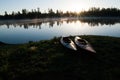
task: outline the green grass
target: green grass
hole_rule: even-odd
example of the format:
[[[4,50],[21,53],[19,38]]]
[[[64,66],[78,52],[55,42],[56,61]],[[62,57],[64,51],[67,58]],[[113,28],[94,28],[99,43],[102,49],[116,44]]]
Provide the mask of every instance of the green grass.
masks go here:
[[[59,38],[55,38],[51,40],[42,41],[38,42],[30,42],[26,44],[16,45],[6,45],[2,43],[0,46],[0,80],[8,79],[9,80],[49,80],[47,79],[54,80],[120,80],[119,75],[120,77],[120,38],[111,37],[99,36],[82,36],[80,37],[84,38],[90,42],[96,51],[98,53],[94,54],[81,50],[75,52],[65,48],[59,42]],[[70,38],[73,39],[73,37]]]

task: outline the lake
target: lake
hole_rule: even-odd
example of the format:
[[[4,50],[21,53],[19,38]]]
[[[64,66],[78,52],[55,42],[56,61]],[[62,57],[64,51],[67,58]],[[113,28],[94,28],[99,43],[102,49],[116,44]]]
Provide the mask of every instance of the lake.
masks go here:
[[[84,18],[53,18],[51,19],[47,18],[49,19],[44,19],[22,20],[3,20],[5,21],[0,20],[0,42],[3,42],[11,44],[17,44],[26,43],[30,41],[34,41],[47,40],[51,39],[55,37],[66,36],[84,35],[96,35],[107,36],[120,37],[120,19],[115,19],[109,18],[111,19],[104,18],[106,19],[97,18],[99,19],[94,18],[90,19],[88,18],[82,19]]]

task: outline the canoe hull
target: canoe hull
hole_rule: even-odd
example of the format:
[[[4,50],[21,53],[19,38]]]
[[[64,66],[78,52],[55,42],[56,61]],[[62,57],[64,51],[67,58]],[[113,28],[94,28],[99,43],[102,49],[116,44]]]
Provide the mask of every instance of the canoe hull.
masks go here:
[[[90,52],[95,53],[96,53],[96,52],[87,40],[83,39],[79,37],[75,37],[74,42],[75,40],[75,43],[78,47]],[[78,40],[84,40],[84,41],[86,44],[79,43],[81,42]]]
[[[70,38],[70,43],[68,43],[64,42],[63,37],[60,39],[61,44],[65,47],[72,50],[76,51],[77,50],[76,46],[72,40]]]

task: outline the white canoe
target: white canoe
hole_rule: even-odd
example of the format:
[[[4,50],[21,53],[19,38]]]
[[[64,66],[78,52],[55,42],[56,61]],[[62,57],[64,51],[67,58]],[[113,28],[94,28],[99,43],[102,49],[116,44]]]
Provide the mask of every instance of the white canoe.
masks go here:
[[[91,52],[96,53],[96,52],[87,40],[81,38],[77,36],[76,35],[74,42],[75,40],[75,44],[79,47],[83,49]]]
[[[72,40],[70,38],[66,37],[61,37],[60,41],[62,45],[72,50],[76,51],[77,50],[76,46]]]

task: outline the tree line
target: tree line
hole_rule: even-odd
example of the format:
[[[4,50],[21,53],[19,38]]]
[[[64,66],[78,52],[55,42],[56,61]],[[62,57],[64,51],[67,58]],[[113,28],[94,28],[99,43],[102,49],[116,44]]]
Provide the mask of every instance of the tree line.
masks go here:
[[[48,9],[48,10],[47,12],[43,12],[43,14],[40,10],[40,8],[34,9],[33,11],[33,9],[30,11],[29,11],[26,9],[22,9],[22,11],[14,12],[13,10],[11,14],[7,14],[9,13],[6,11],[5,11],[4,15],[0,15],[0,19],[2,20],[11,19],[28,19],[43,18],[47,18],[62,17],[120,17],[120,9],[114,8],[98,8],[92,7],[94,8],[90,8],[90,9],[86,11],[82,11],[78,13],[76,12],[72,12],[68,11],[64,12],[60,10],[53,11],[53,9]]]
[[[42,13],[38,7],[37,9],[32,10],[34,9],[30,10],[32,11],[25,10],[27,9],[22,9],[21,13],[20,11],[16,12],[12,11],[12,13],[10,14],[7,13],[7,11],[5,11],[4,15],[0,15],[0,19],[29,19],[42,18],[48,18],[61,17],[73,17],[77,16],[77,13],[75,12],[66,11],[64,14],[63,11],[59,10],[53,11],[53,9],[48,9],[48,12],[44,12]]]
[[[80,14],[81,17],[86,17],[84,16],[89,17],[120,17],[120,9],[114,8],[100,8],[102,9],[98,8],[92,7],[94,8],[91,8],[87,11],[82,11]]]

